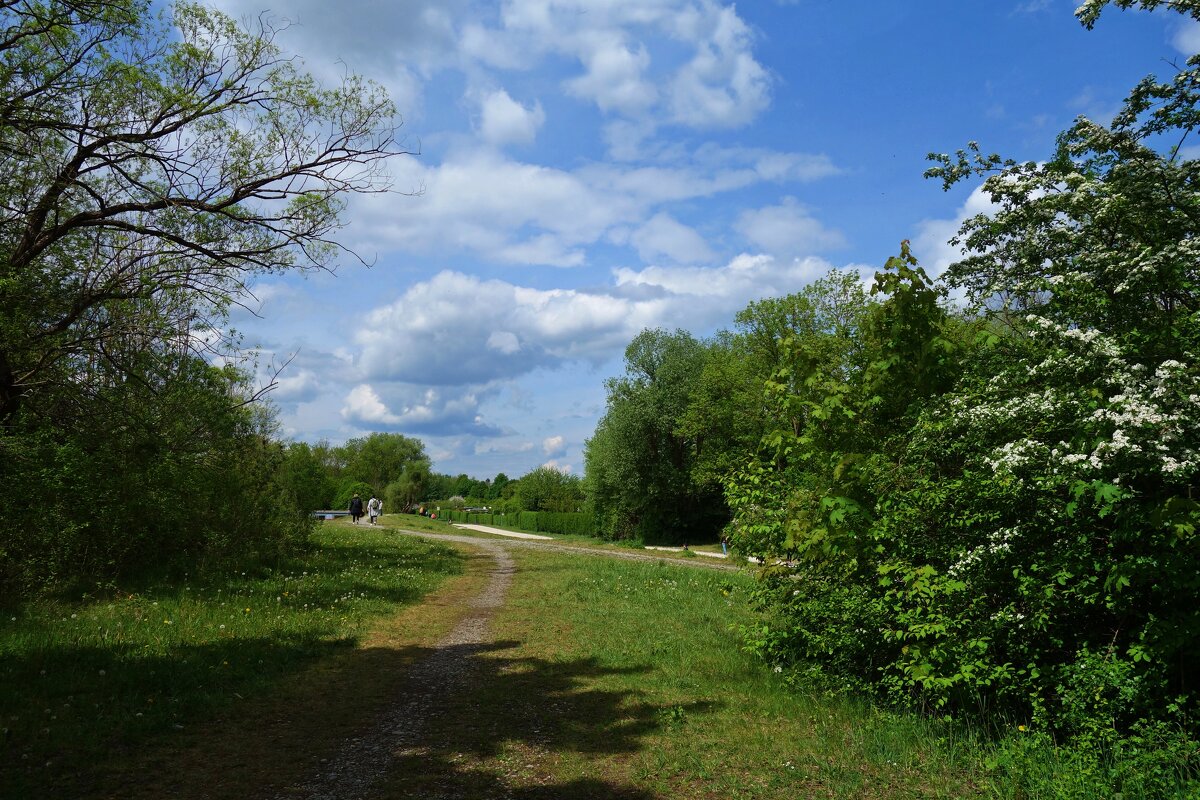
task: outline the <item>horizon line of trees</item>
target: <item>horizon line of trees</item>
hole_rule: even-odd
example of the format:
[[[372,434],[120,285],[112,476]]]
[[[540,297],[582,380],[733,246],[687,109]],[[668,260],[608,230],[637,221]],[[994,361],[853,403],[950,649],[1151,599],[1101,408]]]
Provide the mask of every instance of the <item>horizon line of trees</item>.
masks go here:
[[[343,444],[292,442],[283,445],[284,457],[281,467],[281,479],[296,496],[298,504],[307,511],[346,508],[354,493],[364,497],[373,495],[383,500],[387,512],[405,512],[420,505],[441,501],[458,505],[487,505],[501,511],[536,511],[577,512],[583,509],[585,502],[580,478],[550,467],[537,467],[518,478],[509,478],[503,471],[489,479],[476,479],[464,473],[456,475],[434,472],[421,440],[396,433],[374,432],[366,436],[351,439]]]

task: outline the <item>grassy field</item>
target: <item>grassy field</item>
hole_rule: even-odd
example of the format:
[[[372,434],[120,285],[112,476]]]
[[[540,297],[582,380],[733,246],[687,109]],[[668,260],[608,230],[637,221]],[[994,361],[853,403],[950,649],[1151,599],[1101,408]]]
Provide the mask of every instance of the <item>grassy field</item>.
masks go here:
[[[73,602],[42,603],[8,611],[0,621],[0,793],[7,797],[105,796],[128,775],[145,774],[145,764],[157,758],[173,759],[196,738],[211,735],[213,721],[231,728],[250,714],[255,728],[270,711],[263,699],[298,692],[309,702],[303,683],[366,649],[401,609],[412,606],[452,576],[463,576],[467,557],[443,545],[392,536],[383,531],[330,526],[316,534],[317,547],[309,557],[259,575],[231,574],[223,581],[162,586]]]
[[[468,689],[442,696],[418,743],[400,753],[378,792],[379,798],[478,798],[650,800],[654,798],[852,798],[971,797],[981,795],[980,749],[933,722],[878,712],[853,702],[797,694],[740,648],[737,628],[755,620],[746,603],[751,575],[692,568],[665,560],[628,562],[517,548],[511,551],[519,566],[505,606],[491,622],[495,643],[470,656]],[[153,588],[133,594],[23,610],[5,618],[0,633],[0,707],[5,727],[0,762],[0,796],[145,799],[275,797],[322,765],[403,690],[403,673],[468,612],[491,561],[479,554],[340,522],[323,526],[313,556],[269,575],[230,575],[225,583]],[[449,526],[413,518],[443,533]],[[417,528],[405,516],[388,522]]]

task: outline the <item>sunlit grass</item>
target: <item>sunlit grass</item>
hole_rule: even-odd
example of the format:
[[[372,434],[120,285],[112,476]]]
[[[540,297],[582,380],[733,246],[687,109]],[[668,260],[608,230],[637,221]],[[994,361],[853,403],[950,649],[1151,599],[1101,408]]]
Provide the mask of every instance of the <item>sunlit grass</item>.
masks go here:
[[[464,695],[450,699],[449,721],[470,717],[469,730],[450,723],[431,740],[446,742],[446,750],[425,752],[421,762],[436,772],[438,785],[469,787],[502,777],[506,790],[518,795],[535,787],[554,787],[556,797],[766,798],[827,797],[976,797],[977,749],[936,724],[914,716],[889,714],[860,703],[796,691],[742,648],[736,627],[755,620],[746,599],[754,580],[751,575],[689,568],[682,565],[612,561],[532,551],[514,551],[520,566],[508,603],[493,623],[494,637],[506,646],[482,657],[481,676]],[[392,787],[394,796],[420,796],[402,775]]]

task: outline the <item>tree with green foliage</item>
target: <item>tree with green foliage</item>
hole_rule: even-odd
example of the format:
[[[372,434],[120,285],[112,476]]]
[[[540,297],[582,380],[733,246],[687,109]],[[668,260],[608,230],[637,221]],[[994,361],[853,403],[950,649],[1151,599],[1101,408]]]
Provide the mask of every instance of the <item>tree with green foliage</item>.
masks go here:
[[[996,210],[966,222],[959,237],[969,256],[949,269],[948,280],[965,292],[973,307],[1004,328],[989,344],[988,372],[973,370],[936,420],[929,420],[914,441],[914,454],[960,483],[952,503],[960,516],[988,515],[943,549],[920,554],[947,581],[937,608],[923,601],[923,616],[954,606],[959,626],[1007,646],[981,660],[997,673],[996,690],[1031,698],[1042,720],[1075,734],[1082,720],[1062,716],[1065,691],[1093,693],[1097,701],[1118,690],[1125,696],[1112,732],[1129,729],[1139,718],[1153,717],[1194,687],[1200,661],[1200,162],[1185,157],[1179,145],[1200,125],[1200,56],[1166,82],[1149,77],[1136,86],[1109,127],[1082,118],[1059,138],[1054,156],[1043,163],[1017,163],[983,155],[973,146],[930,171],[948,184],[978,174]],[[1129,685],[1082,688],[1080,665],[1095,659],[1123,673]],[[932,674],[959,673],[964,655],[933,638]],[[957,464],[930,450],[935,435],[956,438]],[[1044,676],[1031,682],[1007,671]]]
[[[386,508],[398,512],[408,510],[419,502],[428,498],[428,491],[430,483],[430,474],[427,465],[414,465],[406,468],[399,478],[388,485],[385,491]]]
[[[431,463],[424,450],[424,445],[420,440],[395,433],[374,432],[365,437],[352,439],[338,448],[343,474],[374,487],[386,487],[399,480],[410,470],[419,470],[426,474]]]
[[[394,109],[382,89],[352,76],[333,89],[321,87],[275,46],[269,26],[250,30],[203,6],[180,1],[160,20],[144,0],[14,0],[0,3],[0,421],[0,462],[7,508],[35,508],[33,516],[6,515],[0,526],[6,590],[82,576],[105,578],[146,566],[262,553],[293,539],[299,515],[269,473],[281,455],[241,373],[207,366],[204,358],[217,352],[236,362],[236,343],[223,337],[225,315],[253,276],[284,270],[328,268],[342,250],[333,239],[347,193],[386,190],[383,162],[396,152]]]
[[[24,404],[38,410],[59,396],[85,394],[99,378],[96,365],[104,361],[125,372],[147,348],[202,348],[251,275],[284,269],[328,266],[341,249],[329,237],[337,228],[344,194],[385,189],[380,164],[394,152],[394,109],[381,89],[352,77],[336,89],[322,89],[273,44],[271,29],[244,30],[218,12],[182,1],[173,7],[169,25],[151,18],[142,0],[55,0],[46,4],[19,0],[0,7],[0,149],[0,361],[0,422],[10,426]]]
[[[706,345],[680,329],[672,333],[659,329],[642,331],[625,349],[626,375],[607,381],[608,398],[606,411],[585,447],[586,491],[604,533],[613,538],[643,538],[647,540],[682,541],[714,537],[728,517],[720,492],[697,485],[692,472],[700,442],[681,427],[706,357]]]
[[[781,427],[764,437],[762,451],[728,481],[737,543],[792,563],[767,568],[759,597],[770,617],[748,637],[751,645],[782,664],[856,682],[893,700],[931,708],[999,714],[1027,722],[1025,738],[1000,745],[1016,765],[1037,747],[1066,746],[1069,761],[1103,793],[1173,797],[1194,773],[1197,685],[1200,656],[1200,502],[1200,258],[1200,164],[1183,145],[1200,123],[1200,55],[1167,80],[1143,79],[1108,126],[1082,118],[1060,136],[1051,159],[1022,164],[984,153],[974,144],[953,156],[935,156],[930,174],[948,185],[980,176],[993,208],[965,222],[956,241],[966,256],[948,269],[947,280],[969,303],[965,315],[948,314],[938,301],[943,287],[925,277],[906,247],[875,280],[882,302],[868,314],[861,370],[848,382],[840,372],[777,370],[765,385],[786,418],[809,414],[801,428]],[[1078,12],[1088,26],[1107,3],[1091,1]],[[1164,3],[1200,20],[1200,2]],[[1031,769],[1029,795],[1045,792]],[[1118,6],[1152,8],[1159,2],[1118,2]]]
[[[584,500],[581,478],[551,467],[542,466],[530,471],[519,479],[514,496],[518,502],[521,511],[579,512]]]
[[[295,503],[306,511],[333,508],[332,504],[336,488],[336,484],[316,451],[305,442],[294,442],[283,446],[283,458],[279,466],[278,479],[280,483],[295,499]]]
[[[765,419],[760,366],[746,346],[743,338],[723,331],[708,343],[700,370],[696,376],[686,407],[677,422],[677,435],[695,443],[690,475],[697,488],[703,491],[720,491],[723,477],[743,458],[746,451],[755,447],[764,429]]]

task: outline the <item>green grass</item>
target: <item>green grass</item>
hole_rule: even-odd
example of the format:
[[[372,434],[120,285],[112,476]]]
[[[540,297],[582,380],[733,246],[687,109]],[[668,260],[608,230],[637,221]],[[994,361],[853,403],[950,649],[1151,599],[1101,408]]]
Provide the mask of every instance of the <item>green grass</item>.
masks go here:
[[[1050,747],[1023,754],[999,751],[958,726],[880,710],[850,699],[800,692],[741,648],[739,629],[758,620],[747,604],[752,575],[689,567],[697,562],[628,562],[514,547],[518,568],[505,605],[490,622],[493,645],[468,650],[468,688],[438,698],[437,713],[398,759],[378,792],[379,798],[511,797],[529,800],[744,798],[1091,797],[1079,771]],[[405,675],[457,622],[476,612],[472,600],[486,582],[490,558],[394,534],[387,526],[462,533],[440,521],[397,515],[378,528],[325,522],[308,557],[271,573],[227,575],[225,581],[145,589],[106,598],[33,605],[0,619],[0,797],[243,798],[250,786],[264,796],[281,796],[407,690]]]
[[[647,550],[642,544],[628,541],[609,541],[589,536],[543,533],[537,535],[547,537],[549,543],[566,545],[586,549],[627,552],[631,550],[643,551],[657,559],[693,559],[697,557],[694,552],[681,551]],[[380,526],[420,532],[447,533],[475,538],[496,539],[499,535],[455,527],[453,523],[441,519],[433,520],[417,515],[405,514],[389,514],[380,518]],[[688,545],[691,550],[706,550],[712,552],[720,552],[720,544],[698,545]],[[730,554],[727,564],[745,563],[745,560]],[[500,528],[511,532],[528,533],[514,528]],[[710,563],[723,563],[717,559],[704,559]]]
[[[745,602],[752,577],[665,564],[620,562],[533,551],[514,551],[520,566],[506,606],[492,623],[497,646],[476,658],[470,692],[447,699],[446,713],[437,729],[431,731],[417,761],[398,768],[385,797],[466,796],[661,798],[970,797],[978,795],[976,747],[924,719],[880,713],[865,705],[797,693],[741,648],[736,628],[754,619]]]
[[[462,571],[462,555],[445,546],[391,535],[381,530],[330,525],[315,533],[313,553],[277,570],[255,574],[235,573],[219,581],[155,587],[100,599],[34,604],[7,612],[0,624],[0,785],[7,796],[47,796],[47,787],[78,780],[100,756],[117,759],[153,740],[185,731],[195,723],[262,693],[320,660],[353,647],[372,622],[420,599],[447,577]]]

